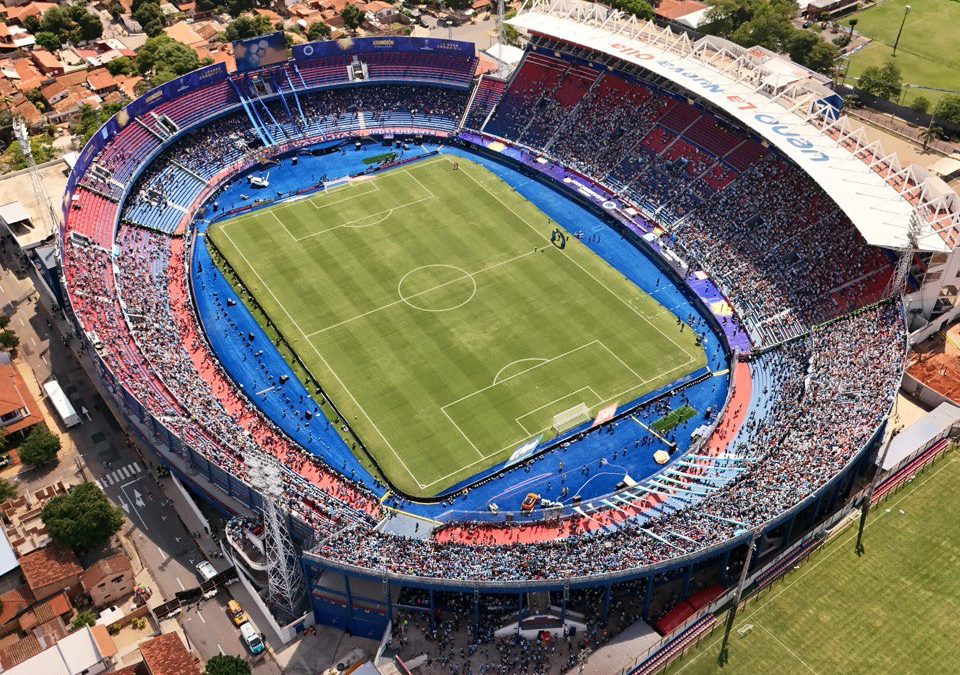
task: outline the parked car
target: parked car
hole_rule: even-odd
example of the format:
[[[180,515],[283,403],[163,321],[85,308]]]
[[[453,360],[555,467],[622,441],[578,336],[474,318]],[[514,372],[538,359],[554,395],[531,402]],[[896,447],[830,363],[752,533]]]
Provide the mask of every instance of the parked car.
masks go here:
[[[227,602],[227,610],[230,617],[234,624],[239,627],[250,620],[248,616],[237,601],[232,599]]]
[[[262,653],[265,647],[260,635],[251,623],[247,622],[240,626],[240,633],[247,647],[253,655]]]
[[[202,561],[195,566],[203,581],[208,581],[217,575],[217,572],[213,565],[208,561]]]

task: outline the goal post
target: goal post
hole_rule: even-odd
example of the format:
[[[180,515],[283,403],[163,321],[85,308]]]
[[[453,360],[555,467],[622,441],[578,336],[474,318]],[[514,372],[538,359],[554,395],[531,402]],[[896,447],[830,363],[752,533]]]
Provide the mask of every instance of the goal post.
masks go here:
[[[581,402],[577,405],[557,414],[553,416],[551,429],[556,436],[580,423],[591,420],[591,413],[589,408],[586,404]]]

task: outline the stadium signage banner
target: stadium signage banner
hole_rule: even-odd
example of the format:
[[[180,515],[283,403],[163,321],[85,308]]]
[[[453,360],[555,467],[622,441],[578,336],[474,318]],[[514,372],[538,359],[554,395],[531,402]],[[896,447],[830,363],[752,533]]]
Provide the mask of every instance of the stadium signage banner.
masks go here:
[[[593,423],[591,428],[601,425],[609,421],[615,417],[618,406],[618,402],[615,402],[599,410]]]
[[[475,45],[469,42],[430,38],[392,37],[379,37],[377,38],[349,38],[333,41],[317,42],[293,46],[292,51],[293,59],[300,61],[334,56],[357,55],[383,52],[426,53],[459,55],[469,59],[475,55]]]
[[[278,31],[271,34],[238,40],[232,43],[238,72],[247,72],[258,68],[283,62],[288,58],[283,31]]]
[[[543,435],[542,434],[522,445],[513,452],[510,457],[504,465],[504,467],[508,467],[520,462],[529,457],[533,454],[542,439]]]

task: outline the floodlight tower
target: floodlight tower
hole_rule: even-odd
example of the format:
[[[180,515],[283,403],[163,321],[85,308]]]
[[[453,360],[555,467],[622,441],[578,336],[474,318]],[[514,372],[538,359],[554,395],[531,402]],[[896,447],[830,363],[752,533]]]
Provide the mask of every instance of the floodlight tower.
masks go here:
[[[286,621],[292,620],[299,616],[304,594],[304,579],[294,547],[286,527],[283,515],[278,506],[278,501],[283,495],[280,466],[274,461],[260,456],[247,456],[246,461],[251,484],[262,496],[262,511],[264,522],[264,544],[269,580],[268,591],[270,604],[284,615]]]
[[[14,116],[12,122],[14,135],[19,144],[30,175],[32,185],[39,208],[42,221],[40,226],[48,226],[52,228],[58,225],[59,219],[46,191],[41,178],[30,146],[29,131],[23,119],[18,116]]]
[[[504,47],[505,35],[504,20],[505,22],[505,4],[504,0],[498,0],[497,5],[497,17],[496,21],[497,35],[497,42],[499,51],[497,61],[499,62],[497,74],[503,78],[506,74],[506,65],[503,52]]]
[[[906,286],[910,269],[912,265],[914,253],[918,248],[921,231],[920,222],[920,217],[915,210],[911,215],[909,222],[907,234],[907,243],[900,249],[897,264],[885,290],[885,297],[891,297],[907,293]]]

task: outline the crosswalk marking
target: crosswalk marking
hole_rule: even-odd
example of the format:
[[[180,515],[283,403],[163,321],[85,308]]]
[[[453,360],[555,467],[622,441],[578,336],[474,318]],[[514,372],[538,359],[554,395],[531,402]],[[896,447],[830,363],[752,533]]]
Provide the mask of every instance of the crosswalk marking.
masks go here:
[[[143,470],[137,462],[134,462],[102,476],[101,479],[96,481],[99,486],[103,489],[103,483],[110,487],[121,480],[125,480],[134,477]]]

